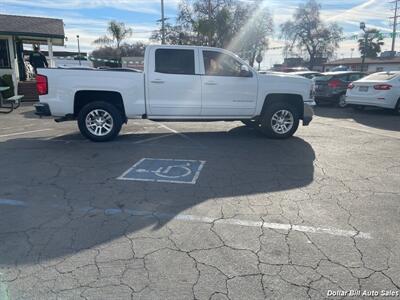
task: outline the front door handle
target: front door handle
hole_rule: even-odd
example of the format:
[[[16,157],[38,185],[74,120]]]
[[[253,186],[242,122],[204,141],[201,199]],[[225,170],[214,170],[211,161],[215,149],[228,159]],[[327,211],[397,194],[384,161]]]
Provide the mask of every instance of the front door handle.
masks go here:
[[[206,84],[204,85],[217,85],[217,83],[213,81],[209,81],[204,83]]]
[[[159,84],[163,84],[164,82],[165,81],[158,79],[154,79],[156,80],[151,81],[151,83]]]

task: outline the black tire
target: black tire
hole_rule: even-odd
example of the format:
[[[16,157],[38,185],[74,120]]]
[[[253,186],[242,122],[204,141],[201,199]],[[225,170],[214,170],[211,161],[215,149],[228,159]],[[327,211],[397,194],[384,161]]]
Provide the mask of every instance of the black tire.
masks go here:
[[[400,115],[400,99],[399,99],[395,108],[394,111],[396,115]]]
[[[349,105],[345,102],[346,96],[345,94],[342,95],[340,95],[337,100],[337,106],[340,108],[345,108]]]
[[[277,102],[271,104],[267,106],[261,118],[260,127],[261,132],[270,138],[277,139],[286,139],[292,137],[297,130],[299,125],[299,119],[300,119],[298,110],[292,105],[288,103],[282,102]],[[292,125],[290,129],[286,132],[278,133],[273,127],[273,122],[272,117],[281,111],[288,111],[293,119]]]
[[[79,113],[77,118],[78,122],[78,126],[82,135],[94,142],[106,142],[115,139],[118,135],[121,129],[123,121],[123,117],[120,111],[113,105],[109,103],[101,101],[92,102],[84,106]],[[91,112],[96,110],[105,111],[110,115],[112,120],[112,124],[111,128],[107,134],[101,135],[97,135],[91,132],[86,124],[86,119]]]

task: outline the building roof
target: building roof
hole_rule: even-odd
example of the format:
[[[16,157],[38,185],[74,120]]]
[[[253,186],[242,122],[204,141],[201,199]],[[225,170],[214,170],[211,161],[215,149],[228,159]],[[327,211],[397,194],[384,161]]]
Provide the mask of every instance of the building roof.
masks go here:
[[[55,39],[62,40],[62,44],[65,37],[63,20],[59,19],[45,18],[39,17],[21,16],[0,14],[0,34],[7,35],[17,35],[23,38],[51,38]]]
[[[356,71],[333,71],[331,72],[324,72],[323,75],[339,75],[354,74],[358,74],[362,72]]]
[[[69,57],[78,56],[79,54],[78,52],[74,51],[53,51],[53,56],[56,57]],[[24,55],[29,55],[34,51],[30,50],[25,50],[24,48]],[[48,51],[42,51],[42,50],[40,51],[43,55],[48,56]],[[83,56],[87,56],[87,52],[80,52],[80,55]]]
[[[368,64],[386,64],[399,63],[400,65],[400,57],[396,56],[394,57],[387,57],[381,58],[383,57],[373,58],[366,58],[365,63]],[[362,62],[362,58],[343,58],[345,59],[341,59],[324,63],[324,65],[352,65],[361,64]]]

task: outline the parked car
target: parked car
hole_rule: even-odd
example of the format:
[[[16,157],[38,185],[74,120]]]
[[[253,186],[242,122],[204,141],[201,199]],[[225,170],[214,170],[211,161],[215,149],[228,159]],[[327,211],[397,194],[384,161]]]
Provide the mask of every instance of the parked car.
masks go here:
[[[346,107],[346,93],[348,85],[352,82],[360,79],[366,75],[360,72],[348,71],[342,71],[340,72],[332,72],[322,73],[322,75],[314,78],[315,86],[315,100],[317,104],[326,103],[331,103],[336,104],[340,107]]]
[[[400,71],[395,72],[381,72],[370,75],[352,83],[348,87],[346,97],[346,103],[361,109],[365,106],[372,106],[384,108],[393,109],[400,115]]]
[[[321,73],[320,72],[310,71],[302,71],[298,72],[294,72],[290,74],[301,76],[309,79],[312,79],[316,77],[321,76]]]
[[[245,62],[233,53],[222,49],[206,47],[153,45],[147,47],[145,53],[145,69],[144,73],[134,72],[121,72],[111,70],[38,69],[37,87],[41,102],[35,106],[37,114],[55,116],[57,121],[77,120],[80,131],[86,137],[94,141],[107,141],[115,138],[128,118],[137,119],[149,119],[155,121],[171,120],[182,121],[208,121],[212,120],[241,121],[247,125],[256,127],[267,136],[273,138],[288,138],[296,132],[301,119],[306,126],[311,122],[313,114],[311,106],[315,104],[313,97],[314,93],[312,81],[298,76],[280,73],[274,74],[259,74]]]

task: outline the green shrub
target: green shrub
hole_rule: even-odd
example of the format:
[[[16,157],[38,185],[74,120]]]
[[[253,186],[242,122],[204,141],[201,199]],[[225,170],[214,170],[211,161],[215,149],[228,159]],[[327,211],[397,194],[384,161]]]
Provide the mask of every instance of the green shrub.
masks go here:
[[[0,86],[6,86],[10,87],[10,89],[3,92],[2,93],[3,97],[5,98],[9,98],[13,96],[14,96],[14,85],[12,77],[12,75],[6,74],[7,75],[3,75],[0,79]]]

